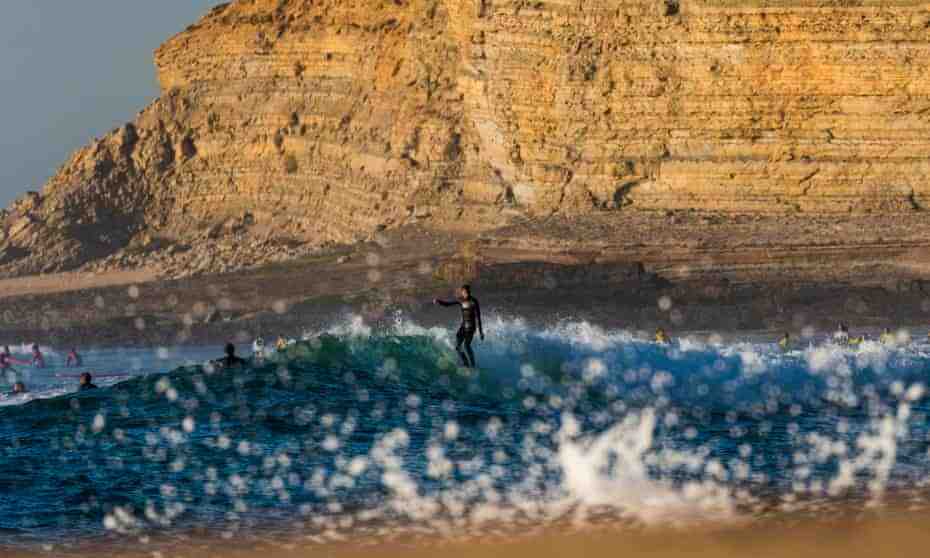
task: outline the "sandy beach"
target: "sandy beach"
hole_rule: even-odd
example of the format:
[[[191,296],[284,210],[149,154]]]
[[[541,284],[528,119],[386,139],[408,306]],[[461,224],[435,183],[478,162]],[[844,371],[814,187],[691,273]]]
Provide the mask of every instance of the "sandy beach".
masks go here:
[[[307,540],[299,535],[282,535],[271,540],[239,539],[225,540],[202,535],[183,536],[169,542],[150,538],[115,540],[108,543],[73,547],[55,546],[42,551],[5,550],[4,555],[13,558],[36,558],[54,556],[81,558],[94,556],[118,558],[148,558],[154,556],[169,558],[309,558],[323,556],[330,558],[426,558],[440,556],[459,558],[486,558],[505,556],[513,558],[622,557],[647,556],[658,558],[738,558],[750,555],[762,558],[783,558],[813,556],[825,558],[848,558],[920,555],[930,543],[926,513],[899,513],[859,520],[787,519],[774,524],[755,522],[739,526],[700,526],[666,529],[661,528],[629,529],[605,526],[540,531],[520,536],[436,539],[425,537],[392,542],[356,541],[320,543]]]

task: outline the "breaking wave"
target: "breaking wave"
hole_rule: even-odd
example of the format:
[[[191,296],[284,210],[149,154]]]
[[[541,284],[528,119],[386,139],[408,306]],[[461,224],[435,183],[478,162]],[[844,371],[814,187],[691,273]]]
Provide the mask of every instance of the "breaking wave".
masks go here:
[[[355,318],[313,334],[264,360],[239,369],[215,369],[208,365],[182,366],[168,373],[139,374],[99,390],[80,394],[59,392],[0,408],[0,515],[9,536],[38,539],[117,533],[169,532],[205,526],[231,533],[261,525],[295,525],[320,541],[361,533],[377,535],[414,530],[442,535],[563,522],[587,522],[606,517],[638,524],[689,524],[695,521],[749,521],[769,513],[823,510],[824,502],[869,507],[903,491],[917,497],[930,478],[925,378],[930,356],[926,346],[907,343],[895,348],[868,342],[855,349],[814,342],[787,353],[770,343],[726,343],[718,339],[682,339],[669,346],[657,345],[627,332],[607,331],[587,323],[567,322],[540,331],[517,319],[488,323],[488,341],[476,344],[479,370],[459,369],[450,331],[400,320],[388,327],[374,328]]]

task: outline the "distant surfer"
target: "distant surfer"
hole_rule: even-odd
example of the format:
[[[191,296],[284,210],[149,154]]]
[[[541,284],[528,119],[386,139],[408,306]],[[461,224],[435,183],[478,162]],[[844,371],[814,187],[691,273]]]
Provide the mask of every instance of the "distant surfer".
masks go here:
[[[663,328],[657,328],[655,335],[655,342],[658,344],[667,345],[671,343],[671,340]]]
[[[38,344],[32,344],[32,365],[38,368],[45,368],[45,363],[44,356],[42,353]]]
[[[92,376],[89,372],[85,372],[80,375],[79,386],[79,391],[85,391],[89,390],[98,389],[98,386],[92,383]]]
[[[849,331],[847,326],[842,322],[833,336],[834,341],[838,344],[843,345],[848,345],[850,342]]]
[[[260,336],[253,343],[253,355],[256,360],[260,361],[265,358],[265,342],[264,338]]]
[[[80,367],[84,364],[81,357],[77,352],[76,348],[72,348],[67,356],[66,363],[66,367]]]
[[[887,346],[895,344],[895,338],[890,329],[891,328],[884,328],[882,333],[879,339],[880,343]]]
[[[29,365],[30,363],[25,361],[19,360],[13,357],[11,352],[9,346],[5,346],[2,352],[0,352],[0,370],[6,371],[12,369],[12,364]]]
[[[0,353],[0,368],[4,371],[10,370],[12,368],[13,360],[12,355],[8,346],[3,349]]]
[[[227,368],[245,365],[246,361],[236,355],[236,348],[232,343],[228,343],[225,347],[225,356],[212,362],[213,364]]]
[[[778,344],[781,349],[787,351],[790,347],[790,336],[788,332],[785,332],[781,339],[779,340]]]
[[[434,304],[445,307],[459,306],[461,310],[462,320],[460,327],[456,335],[456,350],[466,368],[476,368],[477,364],[471,345],[477,330],[482,341],[485,339],[481,316],[480,305],[477,299],[472,296],[470,285],[462,285],[456,295],[456,300],[448,301],[434,298]]]
[[[13,388],[9,395],[12,396],[18,395],[22,395],[28,393],[28,391],[24,383],[20,381],[14,383]]]

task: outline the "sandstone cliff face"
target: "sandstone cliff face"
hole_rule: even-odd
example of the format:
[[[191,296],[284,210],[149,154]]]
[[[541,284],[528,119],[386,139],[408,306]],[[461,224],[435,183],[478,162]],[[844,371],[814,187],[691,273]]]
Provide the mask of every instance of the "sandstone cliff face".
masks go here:
[[[313,242],[351,241],[420,215],[454,220],[456,208],[477,204],[515,207],[534,215],[612,210],[689,208],[746,212],[826,212],[913,211],[930,202],[930,141],[930,12],[918,3],[860,1],[626,0],[242,0],[217,8],[160,48],[154,56],[164,95],[131,123],[73,155],[41,193],[27,197],[5,212],[2,265],[22,272],[71,268],[121,249],[146,234],[190,243],[206,227],[231,220]]]

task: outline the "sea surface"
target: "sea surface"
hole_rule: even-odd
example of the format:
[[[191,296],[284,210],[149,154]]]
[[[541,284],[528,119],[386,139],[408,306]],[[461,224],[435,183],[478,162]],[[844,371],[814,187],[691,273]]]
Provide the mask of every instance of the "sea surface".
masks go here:
[[[310,331],[285,350],[239,369],[218,369],[205,363],[220,354],[220,347],[89,350],[80,369],[63,369],[66,348],[45,348],[48,369],[21,366],[7,381],[24,380],[32,391],[26,396],[0,396],[0,545],[54,547],[79,540],[114,539],[141,541],[204,529],[228,538],[287,530],[315,543],[364,536],[477,534],[551,524],[616,521],[647,525],[688,525],[694,522],[745,522],[776,514],[828,515],[835,509],[876,509],[891,499],[922,508],[930,475],[930,429],[927,424],[930,345],[902,330],[894,347],[868,341],[856,348],[840,347],[812,334],[785,352],[771,341],[726,341],[716,336],[687,337],[659,346],[642,334],[605,330],[585,322],[564,321],[546,328],[532,327],[520,319],[490,319],[487,342],[476,342],[479,370],[460,369],[450,329],[422,327],[401,317],[377,328],[352,315],[322,331]],[[93,369],[100,389],[76,394],[77,374]]]

